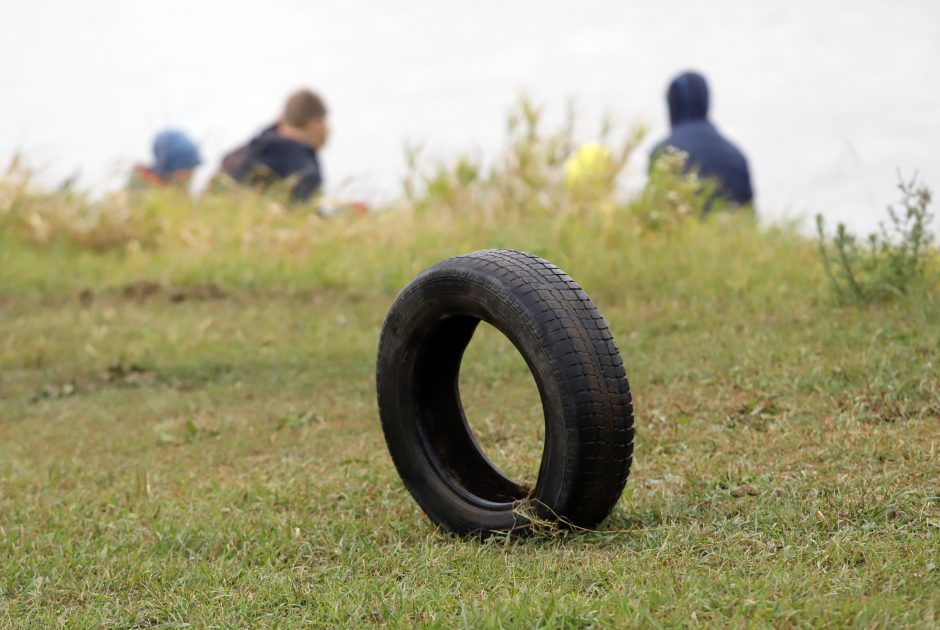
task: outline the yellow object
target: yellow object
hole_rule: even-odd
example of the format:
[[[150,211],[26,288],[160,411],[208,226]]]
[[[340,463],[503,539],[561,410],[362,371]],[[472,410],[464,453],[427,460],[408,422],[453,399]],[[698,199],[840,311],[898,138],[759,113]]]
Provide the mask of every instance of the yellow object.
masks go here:
[[[613,165],[611,153],[605,146],[595,142],[591,142],[583,145],[569,158],[565,166],[565,186],[571,189],[587,190],[599,187],[606,187],[608,183],[613,170]]]

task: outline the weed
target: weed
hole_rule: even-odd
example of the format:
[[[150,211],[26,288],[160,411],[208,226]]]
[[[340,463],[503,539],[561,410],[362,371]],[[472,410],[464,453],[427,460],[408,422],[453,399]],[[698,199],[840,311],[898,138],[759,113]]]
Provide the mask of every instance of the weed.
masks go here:
[[[298,429],[304,427],[312,423],[319,425],[325,424],[325,419],[312,410],[301,413],[282,416],[277,420],[276,427],[278,431],[285,428]]]
[[[405,151],[409,171],[404,186],[406,198],[413,209],[420,214],[428,212],[485,216],[489,220],[519,217],[571,215],[583,216],[612,211],[619,203],[616,198],[616,181],[645,135],[645,128],[637,127],[618,139],[612,138],[611,124],[605,123],[596,144],[604,148],[607,158],[601,176],[587,178],[574,184],[566,168],[577,146],[574,137],[574,112],[570,104],[564,122],[558,130],[549,133],[543,130],[543,109],[523,98],[508,116],[508,147],[485,169],[478,160],[469,156],[461,156],[451,162],[431,164],[430,174],[420,160],[420,149],[413,147]]]
[[[669,146],[653,163],[643,193],[629,208],[630,214],[638,223],[642,231],[655,233],[660,232],[673,233],[690,219],[702,217],[712,210],[717,210],[722,203],[717,196],[718,185],[713,179],[699,177],[695,170],[686,171],[687,154]]]
[[[937,253],[931,248],[933,237],[928,228],[934,216],[929,211],[931,192],[927,187],[919,183],[915,175],[909,181],[899,177],[902,211],[898,211],[892,206],[887,207],[888,221],[880,224],[880,232],[870,234],[864,242],[860,242],[848,231],[843,223],[839,223],[830,242],[825,233],[823,216],[817,213],[816,220],[819,252],[826,275],[833,290],[840,299],[861,303],[901,296],[909,293],[923,277],[929,263],[936,260]]]

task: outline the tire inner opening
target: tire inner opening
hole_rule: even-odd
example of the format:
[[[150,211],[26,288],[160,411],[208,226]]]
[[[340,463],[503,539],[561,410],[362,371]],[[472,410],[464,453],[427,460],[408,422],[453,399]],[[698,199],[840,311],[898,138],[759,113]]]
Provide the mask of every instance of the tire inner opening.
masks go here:
[[[424,360],[419,362],[418,384],[424,409],[422,418],[427,438],[440,466],[454,482],[473,495],[492,502],[507,502],[524,498],[535,485],[540,467],[545,437],[544,413],[536,382],[523,357],[507,337],[494,327],[474,317],[450,317],[439,324],[426,345]]]

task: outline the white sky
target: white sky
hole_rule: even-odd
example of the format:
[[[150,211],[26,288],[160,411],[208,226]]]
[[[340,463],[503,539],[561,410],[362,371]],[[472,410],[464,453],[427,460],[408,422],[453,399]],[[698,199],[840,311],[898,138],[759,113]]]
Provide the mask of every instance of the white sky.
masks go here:
[[[448,157],[468,150],[485,159],[495,155],[505,140],[506,112],[522,93],[530,94],[558,120],[569,97],[578,103],[581,137],[593,136],[605,111],[624,129],[640,121],[651,127],[650,144],[667,131],[664,89],[673,73],[691,67],[704,71],[713,86],[714,121],[750,156],[761,213],[774,216],[821,211],[858,229],[872,228],[894,195],[895,172],[919,170],[927,183],[940,188],[940,80],[934,64],[940,57],[940,2],[832,0],[828,2],[677,1],[656,3],[536,1],[455,3],[426,0],[398,3],[363,0],[335,3],[294,1],[142,2],[135,0],[0,0],[0,161],[21,151],[49,183],[80,170],[83,185],[99,190],[121,185],[130,163],[148,160],[152,135],[165,126],[184,127],[200,142],[207,161],[200,178],[208,178],[222,152],[240,143],[277,115],[285,96],[296,87],[310,86],[325,94],[335,134],[322,159],[332,191],[374,200],[395,196],[404,169],[403,142],[426,142],[431,156]],[[630,179],[637,184],[645,169],[645,156],[637,156]]]

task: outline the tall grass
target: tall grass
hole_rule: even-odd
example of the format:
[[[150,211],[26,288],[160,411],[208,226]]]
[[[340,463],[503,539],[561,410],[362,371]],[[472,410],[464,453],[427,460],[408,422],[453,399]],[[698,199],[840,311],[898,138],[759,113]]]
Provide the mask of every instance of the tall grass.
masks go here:
[[[195,200],[172,189],[116,192],[96,201],[81,193],[44,191],[33,185],[30,172],[16,160],[0,179],[0,243],[7,254],[0,278],[8,288],[71,286],[150,279],[185,283],[213,281],[240,286],[300,285],[394,291],[421,269],[441,258],[481,247],[512,247],[544,254],[562,265],[574,264],[585,282],[597,277],[600,287],[611,287],[610,280],[645,282],[629,271],[637,265],[667,264],[662,277],[693,266],[713,267],[717,287],[736,282],[721,261],[727,257],[751,257],[768,278],[786,277],[795,265],[813,266],[813,245],[787,227],[758,227],[752,215],[715,212],[700,219],[713,200],[714,184],[684,171],[682,154],[667,154],[656,162],[643,192],[629,197],[619,193],[618,178],[633,158],[645,132],[639,127],[617,135],[606,124],[596,139],[606,156],[597,170],[572,179],[572,159],[577,159],[572,112],[557,130],[545,130],[542,109],[524,100],[509,114],[506,149],[486,166],[467,154],[445,162],[427,163],[416,150],[407,153],[409,167],[400,199],[367,215],[348,212],[322,217],[315,205],[289,206],[282,196],[231,186],[216,187]],[[929,215],[910,215],[910,204],[930,201],[926,189],[908,190],[906,222],[915,219],[916,249],[897,253],[885,244],[872,259],[898,262],[887,282],[923,274],[937,259],[922,224]],[[822,271],[851,289],[860,282],[848,271],[839,279],[830,254]],[[77,257],[84,261],[67,274],[61,268]]]
[[[565,167],[576,148],[571,115],[559,130],[545,132],[542,111],[525,100],[509,116],[507,147],[487,168],[466,155],[445,163],[427,164],[412,153],[401,200],[365,216],[345,212],[325,219],[311,206],[292,207],[249,189],[223,188],[192,200],[174,190],[119,191],[99,200],[68,192],[51,193],[34,188],[29,171],[15,163],[0,180],[0,238],[6,247],[27,250],[8,264],[7,285],[52,285],[95,281],[49,271],[59,256],[85,256],[90,262],[81,269],[96,269],[114,282],[161,270],[164,276],[180,281],[214,279],[237,284],[278,283],[286,274],[325,286],[397,288],[422,267],[442,257],[485,245],[525,248],[565,259],[589,242],[597,258],[635,250],[638,241],[675,228],[701,212],[703,200],[693,176],[676,171],[657,171],[653,193],[626,199],[618,193],[617,181],[644,135],[641,127],[616,137],[606,127],[597,140],[608,147],[610,159],[602,178],[586,178],[587,185],[573,185]]]

